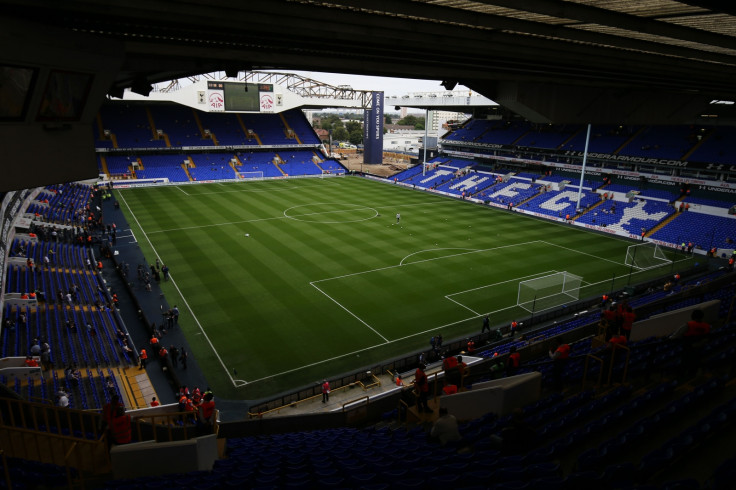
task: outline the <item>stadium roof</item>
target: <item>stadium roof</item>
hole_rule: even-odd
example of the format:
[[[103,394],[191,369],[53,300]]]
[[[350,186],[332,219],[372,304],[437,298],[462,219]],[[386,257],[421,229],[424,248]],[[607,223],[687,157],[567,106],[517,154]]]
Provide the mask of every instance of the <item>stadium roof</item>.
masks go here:
[[[736,3],[700,0],[375,0],[273,0],[263,1],[197,0],[174,2],[159,0],[120,0],[116,2],[77,0],[30,2],[23,0],[0,0],[5,20],[17,19],[71,32],[122,42],[123,62],[114,82],[117,89],[219,70],[268,69],[298,69],[447,80],[449,86],[458,81],[533,120],[559,122],[686,122],[710,111],[707,104],[714,99],[736,99]]]

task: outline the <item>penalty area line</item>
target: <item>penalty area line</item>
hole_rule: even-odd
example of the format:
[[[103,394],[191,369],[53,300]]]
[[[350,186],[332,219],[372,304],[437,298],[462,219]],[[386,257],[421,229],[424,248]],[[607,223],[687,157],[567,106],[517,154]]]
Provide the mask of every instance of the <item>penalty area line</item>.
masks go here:
[[[361,323],[367,327],[382,339],[384,340],[384,343],[389,343],[389,340],[368,324],[343,305],[329,295],[324,291],[317,286],[316,286],[314,282],[310,282],[311,287],[312,286],[325,296],[336,304],[345,311],[356,319]]]
[[[467,306],[453,299],[447,295],[444,296],[444,297],[449,300],[464,308],[468,310],[472,313],[478,316],[480,316],[480,314],[474,310]]]

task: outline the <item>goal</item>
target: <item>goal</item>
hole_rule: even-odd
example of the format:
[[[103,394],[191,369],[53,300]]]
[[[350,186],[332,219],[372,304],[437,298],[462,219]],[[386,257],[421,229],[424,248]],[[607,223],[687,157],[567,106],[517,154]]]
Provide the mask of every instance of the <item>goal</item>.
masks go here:
[[[517,305],[530,313],[541,311],[553,308],[579,299],[579,293],[582,282],[582,277],[564,271],[540,277],[519,282]]]
[[[665,265],[671,264],[672,260],[668,258],[658,244],[651,242],[648,242],[639,244],[628,246],[625,262],[626,265],[642,270],[651,269]]]
[[[240,172],[236,171],[236,175],[237,179],[242,180],[263,180],[264,176],[262,171]]]
[[[344,177],[345,175],[345,171],[341,169],[339,170],[328,170],[322,169],[320,178],[331,177]]]

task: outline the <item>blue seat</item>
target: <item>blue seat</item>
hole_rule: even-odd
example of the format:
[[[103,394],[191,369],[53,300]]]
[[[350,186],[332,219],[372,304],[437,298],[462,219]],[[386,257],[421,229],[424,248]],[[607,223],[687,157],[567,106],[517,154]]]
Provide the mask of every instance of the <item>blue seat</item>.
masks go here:
[[[665,483],[661,488],[664,490],[697,490],[701,488],[699,481],[695,479],[684,479]],[[733,485],[733,482],[730,483]]]
[[[331,477],[326,477],[318,479],[318,486],[321,488],[335,488],[342,487],[345,481],[344,477],[336,476],[329,476]]]
[[[376,473],[356,473],[351,475],[350,474],[350,479],[354,485],[361,486],[370,484],[376,481],[377,477]]]
[[[427,483],[430,488],[450,488],[457,487],[461,479],[460,475],[455,473],[449,473],[445,474],[435,475],[428,479]],[[445,468],[441,468],[440,471],[445,471]]]
[[[565,482],[563,478],[559,476],[550,476],[546,477],[532,479],[529,483],[529,489],[538,490],[566,490]]]
[[[424,478],[416,477],[414,478],[406,478],[399,480],[395,482],[396,488],[424,488],[426,485],[426,481]]]
[[[530,483],[526,481],[520,480],[514,480],[512,481],[501,482],[493,486],[494,490],[528,490],[530,487]]]

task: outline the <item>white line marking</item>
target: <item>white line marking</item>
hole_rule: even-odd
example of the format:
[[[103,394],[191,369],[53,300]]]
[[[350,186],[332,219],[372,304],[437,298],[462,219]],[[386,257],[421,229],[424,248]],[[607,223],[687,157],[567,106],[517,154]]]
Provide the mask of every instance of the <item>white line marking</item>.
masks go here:
[[[192,196],[190,194],[183,190],[182,186],[175,186],[175,188],[176,188],[186,195],[188,196]]]
[[[294,185],[297,179],[291,179],[287,180],[257,181],[255,182],[267,182],[268,186],[275,187],[280,187],[276,189],[242,189],[222,191],[212,192],[200,192],[196,193],[197,196],[202,195],[206,195],[230,193],[247,193],[270,192],[276,192],[285,191],[307,187],[316,187],[317,184],[304,185],[306,181],[312,179],[306,179],[301,182],[302,186]],[[214,183],[227,188],[239,184],[258,185],[254,182],[250,182],[246,181],[220,182]],[[201,184],[204,185],[211,185],[212,183]]]
[[[478,319],[482,316],[487,315],[494,315],[501,312],[518,308],[518,305],[510,305],[510,306],[491,311],[485,312],[481,314],[430,328],[425,330],[407,335],[390,341],[386,343],[371,346],[327,359],[317,361],[278,373],[253,380],[248,382],[248,384],[264,381],[312,367],[364,352],[379,347],[410,339],[418,336],[427,334],[441,329],[445,329],[463,323]],[[590,285],[596,285],[610,282],[610,278],[596,283]],[[640,271],[634,272],[637,275]],[[539,274],[545,274],[544,272]]]
[[[231,376],[229,371],[222,359],[204,330],[197,317],[176,283],[172,274],[169,274],[170,281],[176,289],[185,306],[189,311],[198,327],[220,363],[229,379],[230,379],[234,387],[242,386]],[[143,234],[157,258],[161,259],[154,246],[135,215],[132,211],[123,195],[121,193],[120,196],[128,210]]]
[[[312,282],[309,282],[312,286],[348,313],[375,333],[384,340],[385,343],[389,343],[390,341],[376,330],[356,315],[351,311],[336,300],[326,293]]]
[[[553,273],[558,271],[547,271],[525,276],[482,286],[450,294],[443,296],[447,299],[457,304],[462,307],[467,309],[479,317],[481,316],[481,314],[462,303],[453,299],[452,296],[463,294],[469,292],[475,291],[481,289],[511,282],[515,282],[521,280],[531,277],[543,275],[551,272]]]
[[[474,291],[481,289],[511,282],[519,281],[525,279],[552,273],[556,273],[559,271],[551,270],[533,274],[526,276],[522,276],[517,278],[513,278],[508,280],[490,284],[453,293],[446,296],[452,296]]]
[[[475,251],[479,251],[479,249],[460,248],[454,247],[449,247],[447,248],[426,249],[415,252],[414,252],[406,256],[400,261],[399,265],[403,265],[404,261],[410,257],[414,255],[430,251],[441,250],[456,250]]]
[[[626,264],[618,262],[591,254],[577,250],[553,243],[547,242],[543,240],[539,240],[543,243],[553,246],[571,251],[577,253],[589,256],[595,258],[599,260],[606,261],[618,265],[626,265]]]
[[[500,249],[540,242],[538,239],[534,241],[524,242],[523,243],[513,244],[485,249],[479,249],[468,252],[454,254],[412,262],[406,266],[448,258],[470,254],[495,250]],[[339,279],[379,271],[391,269],[405,266],[400,264],[399,264],[353,273],[318,280],[312,282],[316,283]]]
[[[366,221],[378,217],[379,213],[375,208],[359,205],[343,203],[310,203],[290,207],[283,211],[284,217],[297,221],[300,221],[308,223],[323,224],[333,224],[357,222]],[[338,213],[356,211],[360,210],[372,210],[375,214],[367,218],[363,218],[351,220],[337,221],[314,221],[297,219],[304,216],[321,215]],[[350,205],[351,206],[357,206],[351,209],[341,209],[330,211],[319,212],[289,215],[288,212],[293,209],[315,205],[323,205],[325,204],[332,206]]]
[[[148,235],[160,233],[165,233],[179,231],[183,231],[195,229],[200,229],[212,227],[224,226],[262,221],[275,220],[286,219],[283,217],[273,217],[271,218],[261,218],[238,221],[204,225],[199,225],[195,226],[161,230],[148,232]]]
[[[383,343],[346,353],[341,355],[307,364],[301,366],[263,377],[247,382],[248,384],[252,384],[281,376],[325,363],[327,363],[349,356],[357,354],[385,345],[385,343]]]
[[[278,217],[261,218],[257,218],[245,220],[219,223],[177,228],[152,231],[148,232],[148,235],[160,233],[165,233],[177,231],[183,231],[196,229],[231,225],[273,220],[287,219],[283,216],[276,216]],[[427,203],[415,203],[413,204],[377,207],[373,209],[377,209],[403,207],[422,205],[427,205]],[[196,196],[207,194],[205,193],[198,193]],[[330,211],[325,213],[341,212],[339,211]],[[308,214],[298,216],[308,216]],[[445,203],[443,201],[436,203]],[[321,214],[319,213],[310,213],[313,214]],[[360,205],[356,204],[356,206],[364,206]]]
[[[468,310],[474,314],[478,316],[480,316],[480,314],[474,310],[463,304],[453,299],[448,295],[445,295],[444,297],[449,300],[464,308]]]

